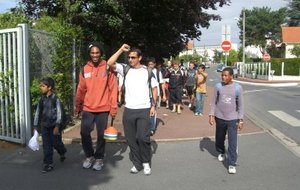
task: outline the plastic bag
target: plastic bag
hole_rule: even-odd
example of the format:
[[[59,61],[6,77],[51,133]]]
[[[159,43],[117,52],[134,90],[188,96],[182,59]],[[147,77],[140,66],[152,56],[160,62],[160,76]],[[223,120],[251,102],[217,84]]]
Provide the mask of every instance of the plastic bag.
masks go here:
[[[29,139],[28,147],[34,151],[40,150],[39,149],[38,136],[39,136],[38,132],[35,130],[34,129],[34,134],[30,140]]]

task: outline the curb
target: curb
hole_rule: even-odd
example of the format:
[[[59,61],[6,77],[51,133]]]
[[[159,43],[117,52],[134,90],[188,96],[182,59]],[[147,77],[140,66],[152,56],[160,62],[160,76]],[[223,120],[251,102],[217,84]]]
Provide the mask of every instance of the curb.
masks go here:
[[[239,80],[234,80],[235,82],[243,84],[247,84],[255,86],[262,86],[277,87],[283,87],[296,86],[300,85],[300,81],[299,83],[297,82],[284,82],[274,83],[258,82],[243,81]]]

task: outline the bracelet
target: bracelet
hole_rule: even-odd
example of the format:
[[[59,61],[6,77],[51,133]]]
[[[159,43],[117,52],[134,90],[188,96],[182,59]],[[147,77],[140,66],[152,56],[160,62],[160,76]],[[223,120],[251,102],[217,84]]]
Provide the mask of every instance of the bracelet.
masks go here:
[[[242,124],[245,122],[241,121],[238,123]]]

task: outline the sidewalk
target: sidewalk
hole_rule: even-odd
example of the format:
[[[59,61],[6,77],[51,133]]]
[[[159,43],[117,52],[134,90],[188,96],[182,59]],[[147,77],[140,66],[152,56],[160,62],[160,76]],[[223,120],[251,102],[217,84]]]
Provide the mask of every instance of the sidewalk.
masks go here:
[[[195,116],[193,112],[187,107],[188,103],[186,98],[183,101],[184,106],[181,114],[173,113],[168,109],[164,107],[160,107],[158,110],[158,115],[157,119],[158,125],[157,130],[155,135],[151,137],[155,142],[162,141],[173,141],[184,140],[199,139],[203,137],[213,137],[215,132],[215,126],[210,126],[208,122],[208,115],[213,92],[213,88],[208,86],[208,91],[204,106],[204,116]],[[63,134],[63,138],[65,143],[80,142],[80,121],[76,121],[77,124]],[[119,137],[118,141],[124,141],[124,135],[122,123],[123,107],[118,109],[118,114],[114,122],[114,126],[118,129],[119,133]],[[239,132],[241,134],[245,134],[254,133],[258,132],[262,130],[246,117],[244,119],[245,125],[244,129]],[[93,140],[95,140],[96,134],[96,129],[92,133]]]

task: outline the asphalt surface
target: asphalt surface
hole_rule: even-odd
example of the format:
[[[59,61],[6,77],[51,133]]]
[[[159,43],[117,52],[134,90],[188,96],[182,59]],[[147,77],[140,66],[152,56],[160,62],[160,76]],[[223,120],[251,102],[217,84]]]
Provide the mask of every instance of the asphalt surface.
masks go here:
[[[26,190],[39,189],[70,189],[74,190],[115,189],[149,189],[196,190],[200,189],[207,190],[221,189],[246,190],[252,189],[259,190],[271,189],[278,190],[299,189],[300,181],[300,158],[279,141],[268,131],[262,128],[246,117],[245,128],[239,132],[238,142],[239,148],[238,152],[239,156],[236,175],[228,174],[226,161],[221,163],[216,159],[217,154],[214,147],[214,126],[208,126],[207,115],[212,89],[209,90],[205,105],[204,117],[194,116],[185,104],[182,114],[174,114],[163,107],[159,109],[159,121],[157,133],[152,137],[152,172],[151,176],[146,176],[141,172],[137,174],[130,174],[129,171],[132,165],[128,157],[129,149],[125,143],[121,123],[122,108],[119,109],[119,114],[114,125],[119,129],[120,134],[119,141],[107,144],[106,150],[105,165],[102,171],[93,171],[89,169],[82,169],[82,163],[84,156],[80,143],[79,122],[63,135],[68,150],[66,159],[64,163],[60,163],[58,155],[54,155],[54,171],[45,174],[41,174],[42,162],[42,150],[34,152],[28,148],[0,143],[0,190],[7,190],[22,189]]]

